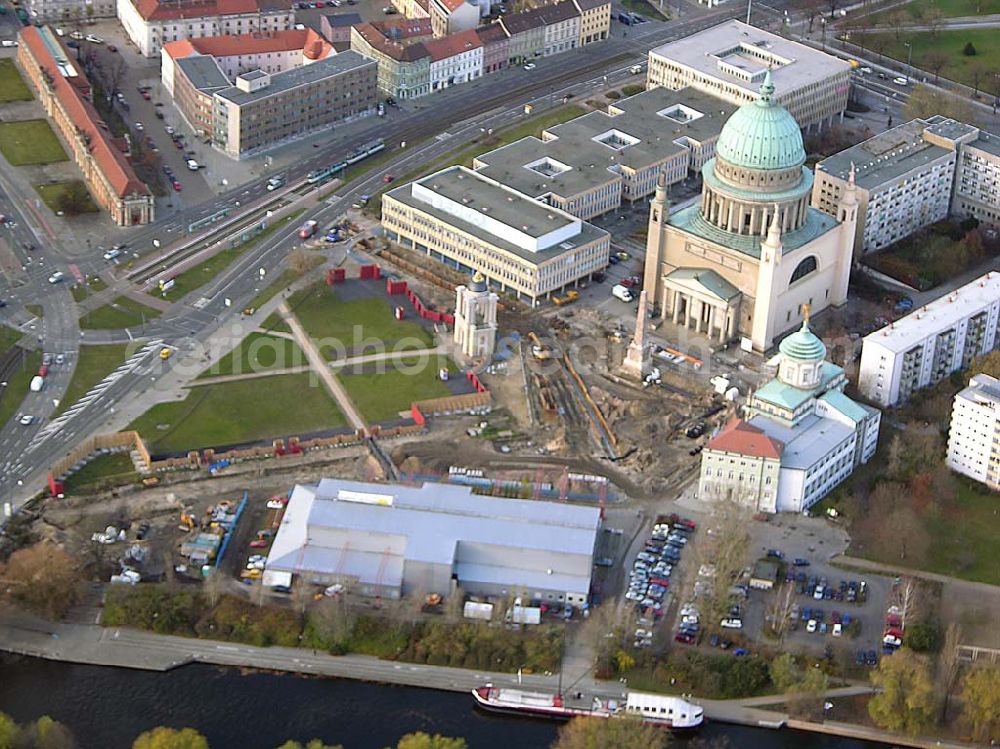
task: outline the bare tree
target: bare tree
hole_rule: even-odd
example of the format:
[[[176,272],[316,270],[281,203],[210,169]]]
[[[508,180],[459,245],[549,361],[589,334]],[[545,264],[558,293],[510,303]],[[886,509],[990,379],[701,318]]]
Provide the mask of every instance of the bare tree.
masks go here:
[[[989,78],[989,72],[986,64],[980,61],[976,61],[969,67],[968,72],[974,88],[974,96],[978,99],[981,85]]]
[[[464,592],[460,587],[456,587],[452,592],[445,600],[445,613],[448,619],[453,622],[461,621],[464,613],[464,603],[465,597]]]
[[[304,616],[309,605],[312,599],[312,594],[309,588],[303,579],[301,575],[298,575],[292,585],[291,598],[292,607],[300,616]]]
[[[113,55],[104,69],[105,71],[104,76],[108,87],[109,95],[113,96],[115,92],[119,90],[127,69],[125,59],[119,55]]]
[[[944,641],[938,659],[937,673],[940,690],[943,694],[941,722],[945,723],[951,695],[954,689],[961,665],[958,655],[958,649],[961,644],[962,636],[962,626],[957,622],[951,622],[945,632]]]
[[[773,602],[769,608],[770,624],[771,630],[777,637],[781,643],[791,620],[790,616],[794,603],[793,595],[794,591],[794,585],[789,582],[783,584],[777,592]]]
[[[915,578],[905,577],[900,579],[899,584],[894,587],[891,596],[892,604],[900,610],[901,628],[905,630],[908,622],[912,623],[922,618],[924,601],[919,582]]]
[[[745,508],[733,502],[721,502],[713,517],[717,524],[709,541],[701,545],[701,563],[714,565],[715,574],[706,613],[712,620],[720,618],[727,607],[731,587],[737,579],[747,561],[749,537],[746,530],[749,520],[749,513]]]
[[[215,607],[218,603],[224,591],[225,579],[224,575],[213,569],[205,579],[202,586],[202,590],[206,600],[211,607]]]
[[[265,591],[262,579],[259,578],[255,580],[254,579],[251,591],[251,600],[259,607],[263,607],[264,597],[264,593]]]
[[[924,25],[927,26],[932,36],[937,37],[944,24],[944,17],[943,12],[940,8],[932,7],[925,12],[923,20]]]
[[[950,56],[942,50],[938,49],[931,49],[922,56],[922,65],[927,69],[934,74],[934,82],[938,83],[940,72],[949,62]]]
[[[807,16],[809,25],[808,30],[809,35],[813,32],[814,22],[817,16],[820,12],[822,6],[825,0],[805,0],[802,10]]]

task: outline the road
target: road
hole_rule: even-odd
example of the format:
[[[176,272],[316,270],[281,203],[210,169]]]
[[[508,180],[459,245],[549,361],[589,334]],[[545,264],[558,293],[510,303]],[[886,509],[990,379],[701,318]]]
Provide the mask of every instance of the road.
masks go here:
[[[627,68],[644,58],[651,47],[699,31],[735,14],[726,9],[671,23],[649,23],[619,30],[607,43],[584,48],[543,60],[533,72],[517,68],[428,98],[386,118],[371,117],[365,126],[312,151],[284,174],[290,183],[378,136],[390,144],[388,161],[304,215],[325,224],[342,216],[360,195],[374,193],[382,186],[385,173],[403,174],[430,162],[491,128],[495,130],[524,118],[524,104],[532,104],[535,114],[561,104],[565,97],[583,97],[608,84],[618,84],[636,79]],[[125,342],[137,339],[162,341],[185,351],[193,351],[222,326],[227,325],[279,267],[296,240],[296,226],[285,227],[245,253],[210,284],[175,304],[168,312],[138,329],[98,333],[78,331],[72,299],[65,284],[47,284],[47,275],[56,267],[70,273],[66,249],[40,221],[15,209],[17,240],[39,246],[19,286],[4,280],[0,288],[13,302],[0,316],[6,322],[22,304],[41,303],[45,309],[43,321],[33,323],[45,351],[66,352],[73,363],[82,336],[91,343]],[[42,417],[29,429],[10,422],[0,432],[0,441],[6,455],[17,457],[0,466],[0,500],[18,506],[45,483],[48,467],[85,437],[97,432],[118,400],[177,385],[177,377],[171,377],[172,362],[138,361],[83,408],[70,411],[56,429],[44,427],[72,374],[71,366],[55,374],[42,394],[31,394],[22,407]],[[164,221],[132,231],[127,238],[130,248],[153,248],[153,241],[182,235],[189,223],[239,203],[247,205],[268,195],[263,177],[208,202],[173,215]],[[89,256],[76,259],[73,269],[84,275],[107,274],[108,266],[96,249]],[[0,207],[13,203],[0,171]]]

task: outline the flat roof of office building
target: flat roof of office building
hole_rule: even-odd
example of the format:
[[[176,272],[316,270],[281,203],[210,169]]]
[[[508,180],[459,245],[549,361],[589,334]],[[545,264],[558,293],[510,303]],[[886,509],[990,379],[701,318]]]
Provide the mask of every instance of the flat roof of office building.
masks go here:
[[[731,20],[678,40],[664,44],[651,50],[650,55],[664,58],[741,88],[756,97],[765,72],[770,69],[778,100],[790,93],[851,69],[849,63],[810,47],[736,20]]]
[[[545,130],[542,138],[531,136],[476,157],[480,172],[533,197],[541,197],[550,191],[563,195],[577,194],[617,180],[616,170],[623,168],[639,171],[662,162],[674,154],[688,149],[684,144],[687,139],[699,143],[717,137],[723,126],[736,107],[714,96],[689,88],[676,91],[657,87],[616,102],[607,112],[591,112]]]
[[[472,235],[487,243],[515,254],[525,260],[537,264],[607,235],[605,231],[554,207],[546,205],[516,190],[462,166],[452,166],[408,184],[389,191],[387,195],[409,206],[427,213]],[[533,239],[540,239],[560,230],[576,231],[571,237],[554,245],[537,250],[532,250],[502,238],[481,223],[475,223],[447,210],[449,204],[482,218],[491,220]],[[420,195],[424,190],[430,195],[426,198]],[[414,190],[418,185],[422,190]]]

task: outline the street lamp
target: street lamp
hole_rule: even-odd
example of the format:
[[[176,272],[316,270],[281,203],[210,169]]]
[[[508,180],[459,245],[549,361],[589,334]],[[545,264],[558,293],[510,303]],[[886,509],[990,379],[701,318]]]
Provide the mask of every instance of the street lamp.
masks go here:
[[[822,46],[824,52],[825,50],[825,37],[827,21],[825,18],[821,18],[822,42]]]
[[[904,42],[904,45],[908,48],[907,71],[907,81],[912,75],[912,44],[909,42]]]

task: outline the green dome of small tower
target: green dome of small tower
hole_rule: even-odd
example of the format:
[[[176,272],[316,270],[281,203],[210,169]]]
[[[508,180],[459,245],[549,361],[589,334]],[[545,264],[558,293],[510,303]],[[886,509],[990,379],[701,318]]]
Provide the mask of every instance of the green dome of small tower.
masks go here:
[[[765,74],[758,99],[739,108],[728,120],[720,133],[716,147],[717,156],[730,164],[751,169],[772,170],[790,169],[801,166],[805,161],[806,155],[799,125],[788,111],[773,101],[774,88],[769,69]]]

